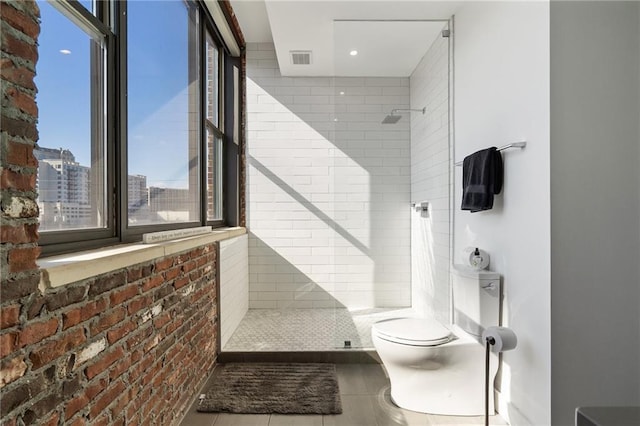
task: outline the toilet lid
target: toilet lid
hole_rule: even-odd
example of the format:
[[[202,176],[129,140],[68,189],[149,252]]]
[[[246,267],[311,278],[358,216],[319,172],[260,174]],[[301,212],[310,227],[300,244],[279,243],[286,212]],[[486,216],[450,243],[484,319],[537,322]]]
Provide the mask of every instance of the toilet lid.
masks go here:
[[[432,319],[412,318],[396,318],[376,322],[372,327],[375,333],[381,338],[390,341],[405,344],[419,346],[432,346],[448,342],[451,338],[452,334],[450,330],[437,321]]]

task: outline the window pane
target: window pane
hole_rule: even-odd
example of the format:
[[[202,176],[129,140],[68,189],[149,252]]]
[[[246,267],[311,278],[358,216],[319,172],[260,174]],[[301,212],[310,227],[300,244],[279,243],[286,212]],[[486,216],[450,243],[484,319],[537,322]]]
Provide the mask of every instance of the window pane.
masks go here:
[[[47,2],[39,1],[42,22],[39,40],[39,57],[37,68],[36,84],[38,88],[37,101],[39,109],[39,147],[34,153],[39,162],[37,182],[40,217],[40,231],[48,231],[106,227],[106,207],[104,153],[104,51],[102,42],[92,38]]]
[[[219,51],[217,46],[212,40],[211,36],[207,32],[206,47],[206,77],[207,81],[206,96],[207,119],[210,120],[213,125],[220,128],[219,121],[219,75]]]
[[[215,136],[212,130],[207,126],[207,156],[206,160],[207,168],[207,220],[222,220],[222,139]]]
[[[199,112],[198,105],[199,73],[197,53],[197,17],[195,6],[179,0],[165,1],[128,1],[128,182],[128,224],[135,225],[199,221],[199,163]]]

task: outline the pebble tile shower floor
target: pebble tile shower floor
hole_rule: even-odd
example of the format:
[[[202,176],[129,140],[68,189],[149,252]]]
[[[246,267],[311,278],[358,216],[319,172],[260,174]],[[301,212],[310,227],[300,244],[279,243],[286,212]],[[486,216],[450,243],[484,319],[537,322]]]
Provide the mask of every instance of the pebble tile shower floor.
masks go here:
[[[379,320],[393,317],[412,316],[412,309],[384,309],[380,308],[355,311],[350,311],[344,308],[337,309],[255,309],[249,310],[223,349],[223,351],[243,352],[262,351],[332,351],[345,349],[344,341],[351,341],[351,349],[373,349],[370,333],[372,324]]]

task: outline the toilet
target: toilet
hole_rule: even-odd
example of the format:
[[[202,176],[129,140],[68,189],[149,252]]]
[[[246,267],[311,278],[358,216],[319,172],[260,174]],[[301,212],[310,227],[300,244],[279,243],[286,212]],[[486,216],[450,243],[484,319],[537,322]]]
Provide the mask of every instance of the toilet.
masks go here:
[[[418,412],[441,415],[472,416],[484,414],[485,347],[481,339],[482,332],[486,327],[499,325],[501,290],[500,275],[494,272],[474,270],[461,265],[455,265],[452,270],[454,325],[448,325],[431,318],[394,318],[376,322],[371,329],[373,343],[390,379],[392,401],[399,407]],[[490,353],[490,384],[494,380],[498,366],[497,354]],[[493,391],[489,394],[489,412],[494,413]]]

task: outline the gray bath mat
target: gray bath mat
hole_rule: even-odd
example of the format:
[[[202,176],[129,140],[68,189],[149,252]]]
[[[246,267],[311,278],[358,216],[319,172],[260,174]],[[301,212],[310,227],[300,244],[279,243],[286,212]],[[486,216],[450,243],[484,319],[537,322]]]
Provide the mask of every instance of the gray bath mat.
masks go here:
[[[200,402],[197,411],[204,412],[221,412],[243,414],[340,414],[342,410],[335,365],[331,364],[239,363],[230,363],[217,367],[214,373],[213,384],[206,392],[205,398]]]

